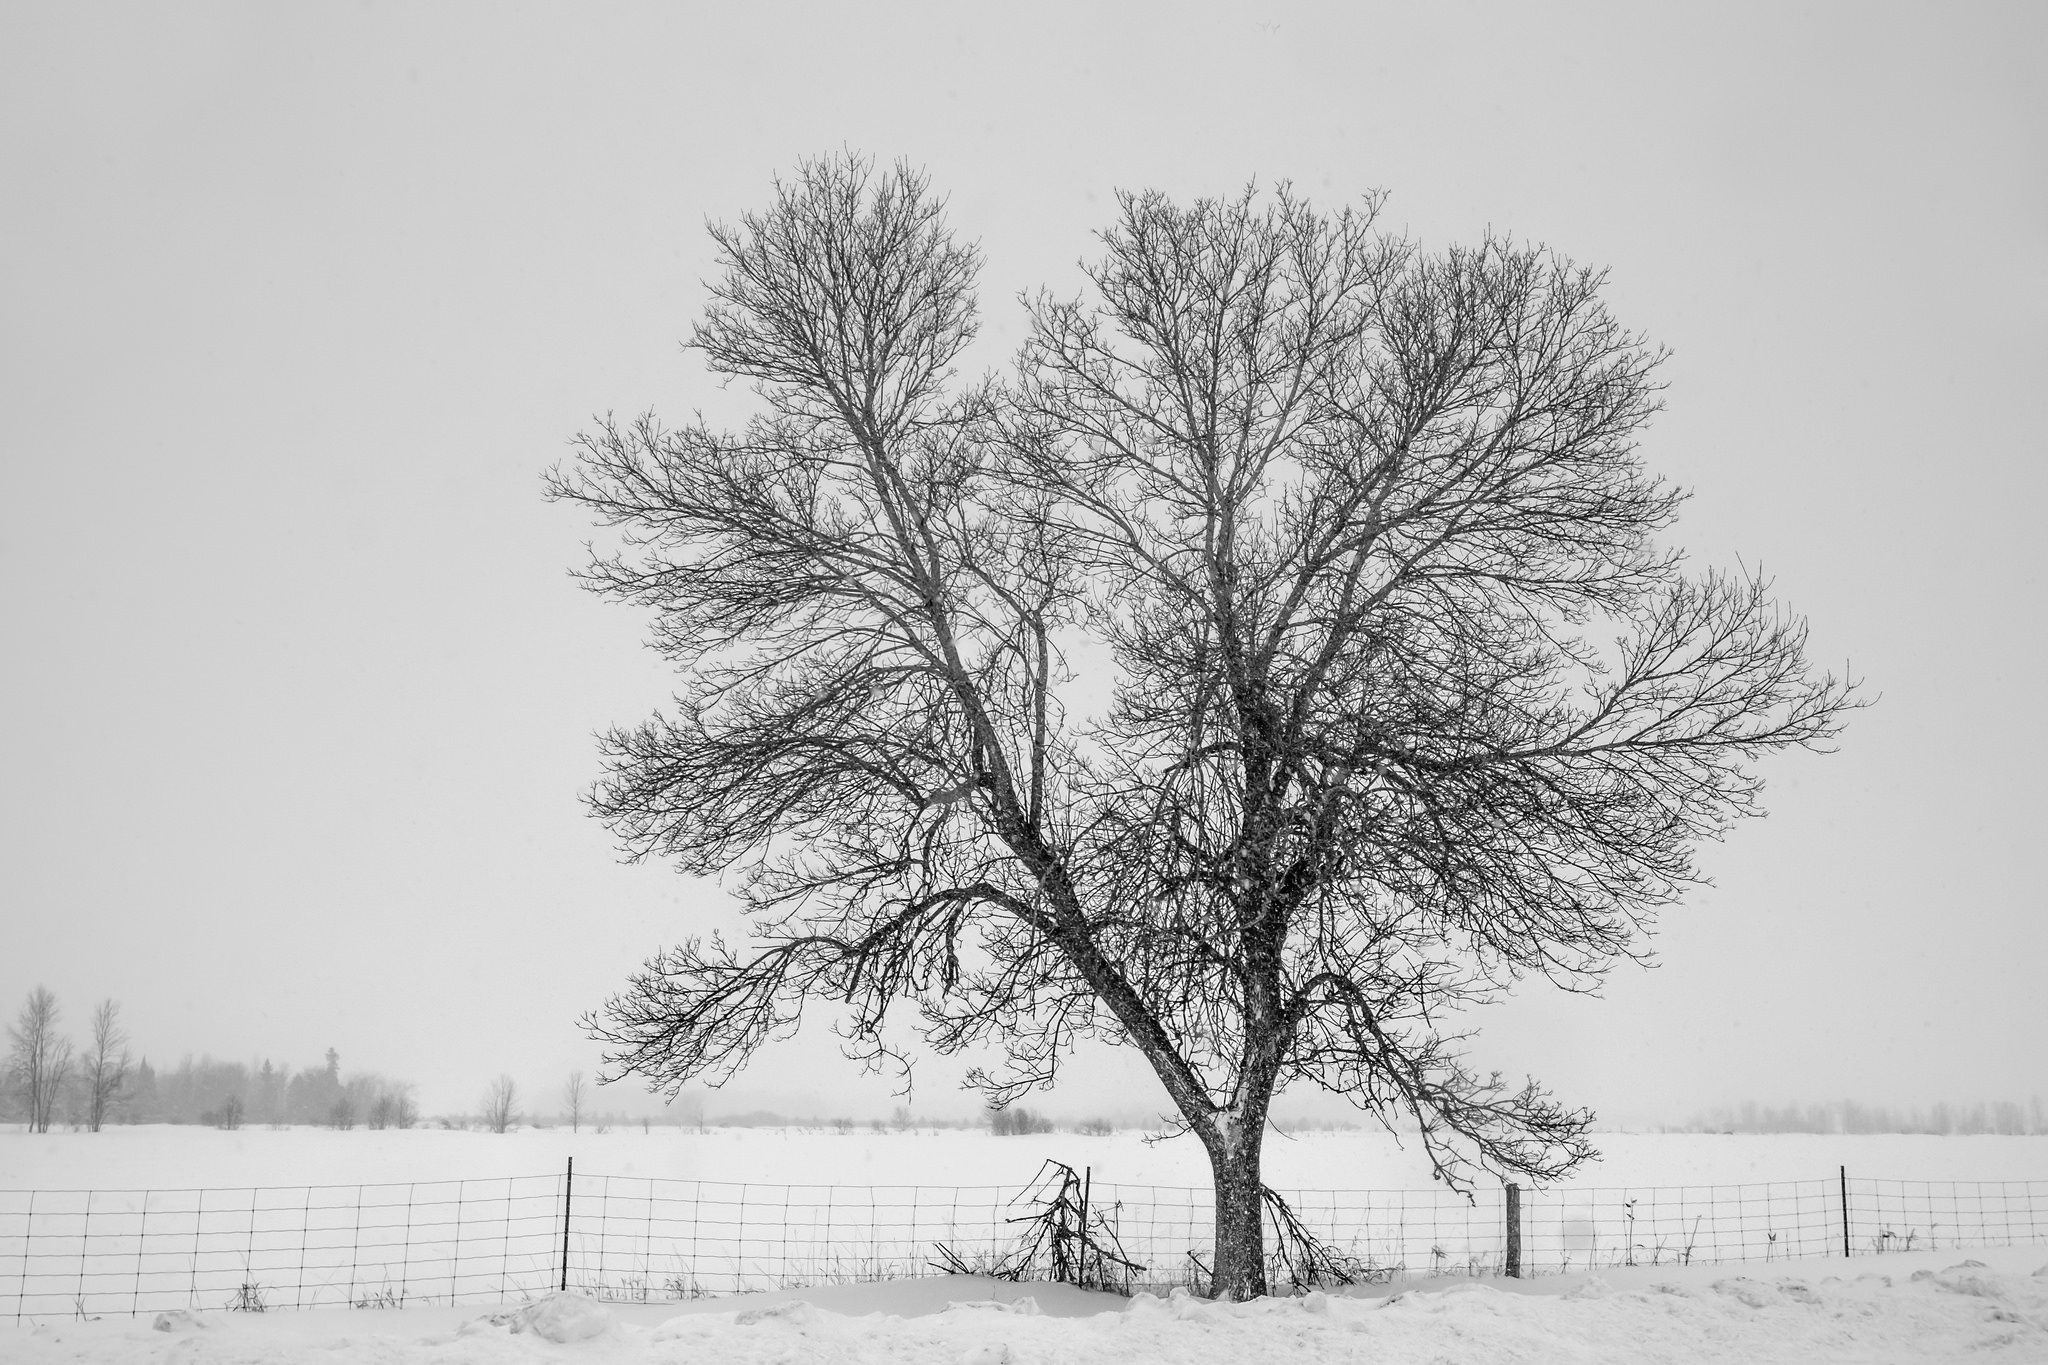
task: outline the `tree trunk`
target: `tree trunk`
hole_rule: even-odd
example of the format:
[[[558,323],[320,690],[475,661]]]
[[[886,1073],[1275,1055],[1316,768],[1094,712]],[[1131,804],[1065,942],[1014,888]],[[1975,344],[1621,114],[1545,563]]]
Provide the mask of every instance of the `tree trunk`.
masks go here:
[[[1211,1297],[1221,1300],[1239,1301],[1264,1296],[1268,1291],[1263,1233],[1264,1225],[1260,1156],[1263,1125],[1226,1124],[1210,1154],[1215,1190],[1215,1240]]]

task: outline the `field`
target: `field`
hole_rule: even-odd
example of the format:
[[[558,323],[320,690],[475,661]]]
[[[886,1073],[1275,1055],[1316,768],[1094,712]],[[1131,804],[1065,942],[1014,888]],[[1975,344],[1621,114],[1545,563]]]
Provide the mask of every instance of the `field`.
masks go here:
[[[583,1351],[579,1331],[621,1361],[815,1359],[970,1362],[1126,1358],[1224,1362],[1285,1348],[1292,1358],[1490,1361],[1569,1359],[1778,1360],[2048,1359],[2048,1139],[2037,1137],[1602,1135],[1603,1160],[1573,1183],[1523,1196],[1525,1280],[1502,1279],[1502,1190],[1483,1185],[1470,1202],[1430,1185],[1415,1148],[1379,1132],[1312,1132],[1270,1140],[1267,1176],[1312,1228],[1373,1272],[1351,1289],[1278,1304],[1204,1305],[1173,1293],[1206,1246],[1206,1164],[1193,1142],[1134,1134],[997,1137],[970,1131],[618,1128],[603,1133],[116,1128],[99,1134],[0,1132],[0,1359],[36,1362],[141,1360],[516,1361]],[[1136,1299],[932,1272],[935,1244],[992,1256],[1015,1240],[1016,1197],[1049,1158],[1088,1172],[1094,1207],[1147,1267]],[[1931,1224],[1882,1226],[1883,1200],[1919,1189]],[[1841,1186],[1847,1167],[1855,1259],[1841,1259]],[[1976,1229],[1958,1223],[1958,1205],[1975,1202]]]
[[[138,1127],[87,1133],[0,1134],[0,1310],[19,1320],[190,1307],[303,1307],[503,1302],[566,1286],[612,1301],[643,1302],[932,1273],[940,1260],[990,1267],[1018,1246],[1024,1192],[1050,1158],[1086,1174],[1090,1217],[1134,1265],[1128,1284],[1162,1291],[1197,1282],[1212,1239],[1205,1162],[1192,1140],[1060,1133],[1002,1138],[969,1131],[618,1128],[611,1131],[351,1131]],[[2034,1137],[1606,1135],[1603,1160],[1573,1183],[1519,1193],[1517,1263],[1526,1272],[1787,1261],[2048,1241],[2048,1139]],[[1361,1282],[1499,1276],[1507,1267],[1506,1190],[1483,1182],[1467,1197],[1430,1183],[1416,1153],[1384,1132],[1310,1132],[1270,1142],[1266,1180]]]
[[[505,1134],[428,1128],[399,1131],[243,1128],[232,1133],[194,1126],[112,1127],[101,1133],[0,1131],[0,1189],[156,1189],[466,1180],[555,1173],[574,1155],[582,1172],[722,1182],[1021,1187],[1047,1156],[1093,1170],[1095,1179],[1141,1185],[1206,1187],[1209,1173],[1199,1145],[1185,1136],[1152,1142],[1135,1130],[1100,1136],[1059,1133],[1001,1138],[968,1130],[759,1129],[614,1126],[609,1132],[521,1128]],[[2048,1180],[2048,1137],[1889,1135],[1735,1135],[1602,1133],[1594,1137],[1603,1157],[1561,1188],[1721,1185],[1820,1179],[1846,1165],[1852,1175],[1887,1179],[1962,1181]],[[1269,1136],[1265,1160],[1266,1182],[1280,1189],[1419,1189],[1430,1185],[1428,1167],[1416,1147],[1375,1129]]]

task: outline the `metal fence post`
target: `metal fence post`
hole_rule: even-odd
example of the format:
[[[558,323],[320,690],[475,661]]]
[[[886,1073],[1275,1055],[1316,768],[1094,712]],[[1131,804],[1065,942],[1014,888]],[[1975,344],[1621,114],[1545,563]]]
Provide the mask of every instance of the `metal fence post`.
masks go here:
[[[1512,1278],[1521,1278],[1521,1252],[1522,1248],[1520,1219],[1521,1209],[1519,1184],[1509,1181],[1506,1185],[1506,1245],[1505,1276]]]
[[[404,1240],[402,1247],[401,1275],[398,1293],[400,1303],[406,1298],[409,1276],[412,1226],[416,1193],[416,1183],[408,1183]],[[388,1275],[388,1261],[386,1268]]]
[[[258,1204],[260,1195],[258,1187],[251,1187],[250,1192],[251,1203],[244,1260],[244,1288],[238,1292],[244,1300],[257,1293],[260,1286],[256,1276],[255,1237]]]
[[[136,1265],[134,1287],[131,1297],[131,1316],[140,1312],[139,1305],[144,1253],[147,1243],[147,1220],[150,1191],[143,1191],[141,1215],[138,1227]]]
[[[451,1256],[450,1287],[449,1302],[451,1306],[458,1302],[459,1284],[459,1269],[464,1211],[465,1182],[458,1180],[456,1201],[457,1207],[454,1244]]]
[[[204,1209],[205,1188],[198,1190],[198,1197],[196,1201],[192,1261],[188,1283],[188,1307],[198,1307],[196,1283],[199,1261]]]
[[[17,1308],[15,1319],[19,1324],[25,1309],[25,1294],[32,1254],[33,1224],[36,1191],[30,1190],[23,1226],[22,1272],[17,1287]]]
[[[85,1211],[81,1232],[81,1245],[79,1261],[77,1299],[78,1310],[82,1315],[85,1295],[86,1274],[90,1232],[90,1219],[92,1208],[93,1191],[88,1191],[86,1195]]]
[[[352,1306],[356,1301],[354,1291],[356,1285],[360,1255],[360,1239],[362,1219],[362,1206],[364,1186],[359,1184],[356,1188],[356,1194],[353,1213],[353,1227],[350,1257],[349,1287],[346,1301]]]
[[[573,1191],[573,1155],[567,1159],[564,1190],[563,1231],[560,1290],[565,1293],[568,1287],[570,1244],[570,1225]]]
[[[1086,1256],[1088,1248],[1088,1221],[1092,1176],[1092,1165],[1084,1168],[1084,1175],[1080,1211],[1080,1240],[1077,1261],[1076,1286],[1086,1288]]]
[[[1845,1259],[1851,1256],[1850,1218],[1846,1166],[1842,1165],[1839,1169],[1842,1221],[1842,1236],[1843,1254]]]

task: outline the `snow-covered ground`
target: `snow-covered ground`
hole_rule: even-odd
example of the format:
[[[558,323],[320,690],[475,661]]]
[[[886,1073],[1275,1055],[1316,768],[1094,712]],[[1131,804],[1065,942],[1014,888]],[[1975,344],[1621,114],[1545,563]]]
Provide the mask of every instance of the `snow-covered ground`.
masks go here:
[[[1233,1307],[1148,1295],[1128,1301],[1067,1288],[941,1276],[660,1303],[662,1278],[658,1235],[636,1242],[631,1221],[683,1189],[837,1189],[824,1203],[889,1209],[893,1187],[928,1209],[939,1191],[997,1208],[1051,1157],[1092,1172],[1097,1193],[1125,1191],[1127,1231],[1146,1198],[1203,1210],[1207,1172],[1199,1149],[1185,1138],[1152,1143],[1135,1133],[998,1138],[966,1131],[690,1130],[353,1131],[157,1127],[40,1135],[0,1131],[0,1191],[37,1191],[34,1251],[0,1243],[0,1310],[53,1253],[68,1277],[110,1255],[121,1285],[78,1317],[69,1286],[17,1324],[0,1312],[0,1361],[506,1362],[544,1359],[934,1361],[1351,1359],[1473,1362],[1571,1360],[1917,1361],[1966,1357],[2048,1362],[2048,1223],[2017,1229],[2044,1241],[1989,1249],[1905,1251],[1861,1228],[1853,1260],[1839,1257],[1838,1176],[1975,1190],[1978,1181],[2031,1182],[2031,1198],[2048,1191],[2048,1138],[1602,1135],[1603,1160],[1568,1185],[1527,1198],[1537,1217],[1524,1246],[1546,1273],[1529,1280],[1442,1277],[1471,1248],[1438,1227],[1443,1257],[1409,1256],[1389,1286]],[[206,1237],[234,1243],[230,1281],[253,1282],[243,1249],[273,1211],[360,1198],[350,1187],[400,1186],[415,1205],[397,1281],[413,1280],[396,1312],[318,1306],[299,1312],[229,1312],[230,1293],[187,1291],[182,1252],[170,1317],[120,1312],[146,1258],[121,1243],[121,1219],[147,1209],[152,1239],[179,1227],[180,1192],[207,1191]],[[1266,1179],[1311,1209],[1444,1213],[1468,1207],[1430,1190],[1419,1155],[1385,1134],[1361,1131],[1273,1138]],[[1710,1264],[1696,1214],[1658,1224],[1651,1207],[1684,1191],[1712,1217],[1731,1200],[1739,1218],[1769,1217],[1779,1190],[1812,1193],[1820,1241],[1809,1259]],[[514,1274],[513,1257],[438,1262],[430,1202],[447,1181],[488,1203],[493,1183],[534,1185],[534,1247]],[[571,1283],[610,1296],[522,1311],[521,1301],[552,1286],[561,1170],[572,1155],[578,1166]],[[309,1272],[304,1233],[298,1234],[291,1293],[277,1277],[259,1287],[270,1304],[392,1301]],[[92,1262],[60,1240],[79,1224],[69,1191],[92,1191]],[[1497,1243],[1498,1189],[1462,1217]],[[838,1223],[833,1236],[877,1236],[873,1219]],[[1472,1258],[1467,1271],[1497,1269],[1497,1249]],[[613,1233],[588,1230],[611,1211]]]
[[[996,1138],[984,1133],[762,1130],[467,1133],[432,1129],[373,1132],[163,1127],[0,1137],[0,1312],[19,1319],[257,1301],[272,1307],[493,1302],[563,1286],[615,1300],[644,1301],[926,1273],[951,1256],[984,1267],[1016,1245],[1021,1193],[1049,1157],[1091,1173],[1093,1212],[1108,1221],[1140,1284],[1162,1289],[1198,1280],[1213,1237],[1205,1163],[1189,1139],[1151,1143],[1141,1134]],[[1520,1265],[1533,1274],[1608,1267],[1763,1263],[2048,1241],[2048,1141],[2040,1138],[1611,1136],[1604,1161],[1576,1182],[1520,1194]],[[1465,1196],[1420,1180],[1415,1155],[1383,1132],[1314,1133],[1272,1141],[1266,1176],[1312,1233],[1375,1278],[1499,1274],[1507,1262],[1507,1191],[1487,1182]]]
[[[610,1132],[520,1129],[505,1134],[431,1129],[338,1132],[321,1128],[217,1130],[193,1126],[153,1125],[31,1135],[12,1125],[0,1131],[0,1189],[163,1189],[470,1180],[559,1173],[572,1155],[580,1173],[727,1182],[1020,1187],[1051,1156],[1111,1183],[1205,1188],[1210,1176],[1199,1144],[1185,1136],[1154,1142],[1131,1130],[1100,1137],[1066,1133],[997,1138],[979,1131],[851,1132],[791,1129],[616,1127]],[[1723,1185],[1827,1179],[1845,1165],[1853,1177],[1941,1181],[2048,1181],[2048,1137],[1889,1135],[1680,1135],[1603,1133],[1594,1138],[1603,1155],[1562,1189]],[[1428,1166],[1416,1148],[1375,1129],[1268,1137],[1264,1177],[1274,1188],[1308,1190],[1413,1190],[1429,1186]]]
[[[674,1362],[931,1362],[935,1365],[1023,1365],[1059,1361],[1171,1361],[1202,1365],[1268,1360],[1483,1365],[1511,1362],[1815,1362],[2048,1361],[2048,1263],[2036,1248],[1959,1256],[1917,1253],[1853,1267],[1855,1273],[1733,1273],[1696,1266],[1554,1276],[1532,1281],[1439,1280],[1400,1290],[1215,1304],[1179,1296],[1117,1299],[1056,1286],[1018,1285],[971,1277],[839,1286],[681,1305],[614,1305],[563,1295],[513,1309],[324,1310],[293,1314],[182,1313],[0,1329],[0,1358],[26,1365],[113,1365],[117,1362],[318,1362],[322,1365],[494,1365],[541,1361]]]

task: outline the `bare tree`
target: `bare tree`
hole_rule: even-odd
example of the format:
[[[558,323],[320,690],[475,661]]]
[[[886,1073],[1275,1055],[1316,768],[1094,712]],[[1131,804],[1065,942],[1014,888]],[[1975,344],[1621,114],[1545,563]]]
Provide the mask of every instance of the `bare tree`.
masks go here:
[[[413,1097],[413,1086],[407,1082],[397,1081],[372,1072],[356,1072],[343,1087],[345,1096],[369,1129],[411,1128],[417,1121],[417,1107]]]
[[[237,1131],[242,1127],[246,1114],[246,1105],[241,1095],[237,1093],[227,1095],[218,1107],[201,1115],[203,1121],[225,1131]],[[351,1127],[352,1123],[336,1122],[334,1126],[341,1128]]]
[[[563,1088],[563,1101],[566,1114],[572,1126],[572,1133],[580,1131],[580,1119],[585,1107],[587,1092],[584,1073],[579,1070],[571,1072]]]
[[[55,1111],[57,1097],[63,1090],[71,1068],[73,1050],[70,1041],[56,1032],[61,1013],[53,993],[40,985],[31,991],[9,1032],[11,1045],[10,1068],[25,1099],[30,1132],[47,1133]]]
[[[684,679],[675,713],[608,735],[592,804],[634,858],[663,857],[701,875],[739,870],[759,943],[740,953],[715,936],[661,952],[588,1024],[610,1068],[665,1089],[727,1078],[813,999],[842,1002],[847,1050],[870,1065],[905,1064],[883,1041],[888,1010],[904,1001],[938,1051],[1000,1043],[1005,1063],[973,1076],[994,1104],[1051,1082],[1075,1041],[1092,1036],[1139,1049],[1210,1158],[1217,1196],[1213,1293],[1240,1298],[1265,1291],[1260,1152],[1272,1099],[1291,1082],[1328,1087],[1389,1123],[1414,1125],[1434,1173],[1463,1189],[1478,1169],[1549,1179],[1587,1158],[1589,1114],[1469,1065],[1457,1013],[1533,975],[1589,991],[1614,962],[1643,957],[1647,922],[1697,880],[1692,849],[1759,808],[1753,759],[1827,742],[1854,701],[1849,685],[1807,669],[1802,628],[1753,576],[1691,575],[1658,542],[1681,497],[1642,469],[1635,441],[1656,407],[1658,354],[1608,316],[1598,275],[1500,240],[1434,254],[1373,229],[1377,204],[1324,217],[1287,192],[1181,205],[1125,194],[1082,299],[1037,298],[1014,384],[957,381],[951,368],[975,332],[976,250],[953,239],[921,176],[852,159],[807,164],[765,212],[713,230],[722,268],[693,344],[713,373],[751,381],[766,411],[740,433],[605,421],[549,486],[621,534],[583,573],[590,589],[657,611],[654,642]],[[1091,699],[1070,659],[1099,671],[1107,701]]]
[[[411,1084],[376,1077],[363,1107],[368,1128],[377,1129],[410,1129],[418,1122],[418,1113]]]
[[[91,1048],[83,1067],[87,1124],[90,1131],[99,1132],[109,1116],[111,1106],[122,1097],[130,1062],[127,1035],[118,1022],[119,1004],[106,998],[93,1014]]]
[[[508,1075],[501,1075],[488,1086],[482,1101],[482,1117],[484,1124],[491,1132],[501,1134],[507,1132],[514,1122],[516,1111],[516,1085]]]

